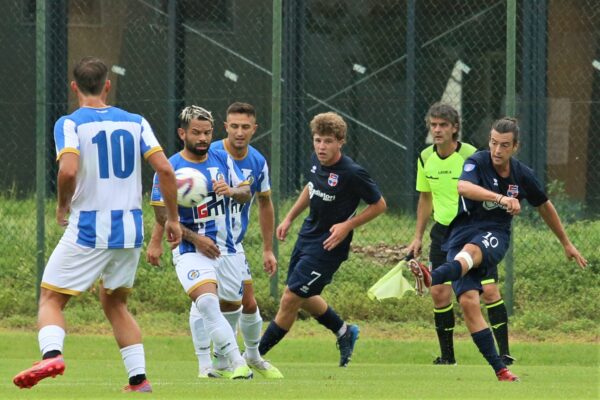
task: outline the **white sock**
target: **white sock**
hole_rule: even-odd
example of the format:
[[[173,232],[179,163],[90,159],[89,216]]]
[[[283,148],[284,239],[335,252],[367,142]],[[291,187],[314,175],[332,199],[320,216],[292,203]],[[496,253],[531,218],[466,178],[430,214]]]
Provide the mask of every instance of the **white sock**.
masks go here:
[[[237,335],[237,328],[240,317],[242,311],[242,307],[240,306],[238,310],[232,311],[222,312],[223,315],[228,322],[232,328],[235,338]]]
[[[50,351],[58,350],[62,353],[64,344],[65,332],[63,328],[59,326],[55,325],[48,325],[43,327],[39,330],[38,337],[39,345],[42,356],[46,353]]]
[[[195,352],[198,359],[199,373],[204,369],[210,368],[212,366],[210,354],[210,345],[211,341],[210,337],[204,328],[204,324],[201,316],[195,304],[193,302],[190,310],[189,321],[190,329]]]
[[[244,341],[246,358],[254,360],[260,360],[261,358],[258,348],[260,341],[263,321],[260,315],[259,309],[257,308],[256,312],[252,314],[241,314],[240,323],[240,328]]]
[[[214,344],[215,352],[226,356],[234,369],[245,363],[240,354],[232,329],[221,312],[219,306],[219,300],[215,294],[210,293],[202,295],[196,299],[195,303],[202,317],[205,328]]]
[[[128,346],[120,349],[120,350],[125,367],[130,378],[137,375],[145,374],[145,361],[144,348],[142,343]]]

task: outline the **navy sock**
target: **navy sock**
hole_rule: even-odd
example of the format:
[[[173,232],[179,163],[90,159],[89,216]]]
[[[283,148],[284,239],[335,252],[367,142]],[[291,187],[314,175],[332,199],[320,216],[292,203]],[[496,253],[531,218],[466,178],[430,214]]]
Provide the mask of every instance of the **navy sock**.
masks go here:
[[[455,325],[455,320],[452,302],[449,306],[438,308],[434,308],[434,318],[436,330],[440,346],[441,354],[441,358],[454,362],[455,360],[453,344],[453,332]]]
[[[288,332],[288,331],[281,328],[272,320],[269,325],[263,334],[260,341],[259,346],[259,352],[261,356],[265,354],[273,347],[279,343]]]
[[[488,312],[488,318],[493,331],[494,336],[498,345],[499,353],[502,355],[509,355],[508,324],[508,319],[507,310],[503,300],[502,299],[492,304],[485,304]]]
[[[456,260],[451,260],[453,261],[448,261],[438,267],[431,272],[432,278],[432,285],[442,284],[449,281],[455,281],[461,278],[462,272],[462,267],[460,262]]]
[[[492,366],[496,373],[502,369],[506,367],[500,358],[497,352],[495,345],[493,336],[491,331],[488,327],[482,330],[471,334],[473,340],[481,353],[490,365]]]
[[[324,314],[316,318],[317,321],[335,334],[342,328],[344,322],[336,312],[329,306],[328,307]]]

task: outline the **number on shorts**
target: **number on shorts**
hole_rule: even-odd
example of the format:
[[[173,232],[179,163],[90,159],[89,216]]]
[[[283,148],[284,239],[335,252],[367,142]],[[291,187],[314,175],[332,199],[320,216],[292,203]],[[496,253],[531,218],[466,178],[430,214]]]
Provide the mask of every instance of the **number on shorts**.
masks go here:
[[[496,237],[492,236],[492,234],[491,232],[487,232],[487,234],[483,236],[484,240],[482,241],[486,248],[490,246],[493,248],[495,248],[498,246],[499,242],[499,241]]]
[[[315,278],[314,278],[307,283],[307,286],[309,286],[321,276],[322,274],[315,271],[311,271],[311,275],[316,275]]]

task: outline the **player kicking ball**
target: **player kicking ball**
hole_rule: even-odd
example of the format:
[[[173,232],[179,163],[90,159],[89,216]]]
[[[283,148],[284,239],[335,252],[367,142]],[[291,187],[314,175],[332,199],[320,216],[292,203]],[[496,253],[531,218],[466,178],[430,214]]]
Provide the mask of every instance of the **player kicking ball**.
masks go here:
[[[451,281],[453,289],[464,312],[464,318],[473,340],[481,353],[494,370],[499,381],[519,381],[518,377],[508,370],[496,350],[492,333],[481,313],[479,298],[482,291],[481,277],[496,269],[509,247],[512,217],[521,211],[520,201],[525,199],[537,209],[542,218],[562,244],[568,259],[574,259],[582,269],[587,265],[587,261],[570,241],[561,223],[557,213],[531,169],[513,157],[518,147],[520,129],[515,119],[506,117],[493,122],[489,140],[489,150],[476,153],[466,160],[458,184],[460,198],[458,214],[451,224],[449,234],[443,248],[448,254],[447,261],[430,273],[426,267],[413,260],[409,265],[418,282],[418,287],[429,287]]]

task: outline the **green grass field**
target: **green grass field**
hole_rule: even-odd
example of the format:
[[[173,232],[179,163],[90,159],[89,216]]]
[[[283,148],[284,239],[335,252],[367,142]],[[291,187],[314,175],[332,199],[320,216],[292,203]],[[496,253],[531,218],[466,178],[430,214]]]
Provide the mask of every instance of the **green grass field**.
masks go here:
[[[541,343],[517,342],[512,345],[513,354],[519,359],[512,369],[523,379],[520,383],[497,382],[491,369],[484,361],[468,338],[462,337],[455,343],[459,366],[432,366],[431,362],[436,352],[436,342],[373,338],[366,326],[349,367],[344,369],[337,367],[338,354],[332,337],[303,323],[268,355],[286,376],[282,381],[267,381],[258,376],[252,381],[202,380],[196,378],[197,367],[189,336],[151,336],[145,338],[148,374],[154,388],[153,399],[195,399],[202,398],[235,399],[522,399],[600,399],[599,343]],[[126,375],[117,349],[110,335],[67,335],[65,354],[67,367],[66,375],[43,381],[31,390],[19,390],[11,382],[13,375],[28,366],[39,357],[35,332],[0,331],[0,399],[93,399],[140,398],[141,394],[121,394],[120,389],[126,382]]]

